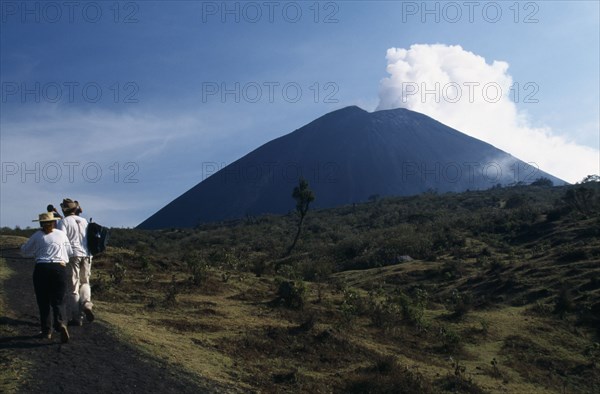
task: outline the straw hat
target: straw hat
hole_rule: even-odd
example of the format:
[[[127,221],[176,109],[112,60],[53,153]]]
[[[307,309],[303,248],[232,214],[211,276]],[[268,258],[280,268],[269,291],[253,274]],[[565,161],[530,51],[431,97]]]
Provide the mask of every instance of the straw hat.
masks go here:
[[[47,222],[51,222],[59,220],[59,218],[54,217],[53,213],[51,212],[45,212],[40,214],[39,215],[39,219],[33,220],[31,221],[35,222],[39,221],[41,223]]]

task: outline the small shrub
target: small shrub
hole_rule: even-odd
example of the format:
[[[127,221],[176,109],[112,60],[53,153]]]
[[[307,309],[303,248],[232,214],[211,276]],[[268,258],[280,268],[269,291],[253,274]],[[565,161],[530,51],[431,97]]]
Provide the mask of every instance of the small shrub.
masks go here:
[[[91,285],[92,289],[92,293],[96,294],[100,294],[104,293],[111,288],[110,287],[110,286],[103,277],[98,277],[94,280],[93,280]]]
[[[484,319],[482,319],[480,320],[481,332],[482,334],[487,337],[489,333],[490,324],[488,320]]]
[[[453,360],[452,367],[454,373],[448,373],[447,376],[440,381],[442,387],[445,391],[475,394],[483,394],[486,392],[473,382],[471,377],[467,378],[466,375],[466,366],[462,365],[457,361]]]
[[[272,377],[273,382],[277,384],[293,384],[297,382],[298,380],[297,370],[292,370],[294,371],[273,374]]]
[[[545,187],[551,187],[553,186],[553,182],[548,178],[544,177],[539,177],[541,178],[537,178],[535,181],[531,183],[532,186]]]
[[[360,295],[356,290],[350,289],[345,289],[343,292],[343,296],[344,298],[340,307],[340,310],[342,314],[343,320],[347,323],[353,320],[355,316],[361,314],[365,308],[364,307],[364,302]]]
[[[365,240],[358,237],[351,237],[341,241],[335,246],[334,253],[340,261],[344,261],[351,260],[357,257],[362,255],[368,247],[368,244]]]
[[[191,275],[190,279],[193,284],[197,286],[201,285],[206,279],[208,275],[209,267],[208,263],[206,261],[199,253],[194,251],[186,255],[184,258],[185,263]]]
[[[371,308],[369,316],[372,322],[376,327],[381,328],[389,328],[396,327],[397,323],[401,320],[401,310],[399,305],[386,299],[386,301],[382,302],[374,303]]]
[[[388,356],[378,356],[372,366],[363,370],[357,377],[354,373],[340,392],[349,394],[368,393],[380,393],[411,394],[418,393],[427,394],[437,392],[430,383],[419,373],[413,372],[399,365],[394,357]]]
[[[179,292],[179,290],[177,284],[175,275],[173,275],[171,281],[170,285],[167,288],[165,292],[164,302],[165,306],[172,306],[176,304],[177,302],[176,297]]]
[[[498,272],[502,271],[505,267],[505,264],[498,258],[492,258],[489,263],[489,270],[492,272]]]
[[[449,308],[453,313],[454,317],[458,318],[462,317],[472,309],[473,305],[473,298],[472,294],[468,292],[462,293],[457,289],[454,289],[449,300]]]
[[[556,208],[549,211],[548,212],[546,216],[546,220],[549,222],[554,222],[558,220],[566,214],[564,213],[566,213],[564,208]]]
[[[535,304],[528,309],[529,312],[539,316],[546,317],[548,317],[552,315],[553,311],[552,307],[550,305],[546,304],[541,301],[537,300]]]
[[[148,274],[145,275],[143,281],[144,285],[148,286],[152,284],[154,281],[154,275],[148,273]]]
[[[139,263],[141,268],[146,271],[150,269],[150,250],[147,244],[140,241],[134,248],[134,254],[136,259]]]
[[[567,206],[583,215],[584,217],[588,217],[598,211],[600,204],[600,200],[596,194],[596,190],[581,186],[566,191],[562,199]]]
[[[481,250],[480,254],[481,256],[490,257],[492,256],[492,251],[488,248],[490,247],[485,247]]]
[[[390,329],[396,328],[400,322],[404,322],[415,327],[420,331],[427,329],[429,325],[424,318],[424,314],[425,308],[428,302],[429,296],[426,290],[417,288],[412,297],[404,293],[394,296],[386,296],[383,300],[372,294],[367,310],[370,318],[374,326],[381,328]]]
[[[497,379],[502,377],[498,367],[498,362],[495,357],[494,357],[490,363],[492,366],[492,371],[493,377],[495,377]]]
[[[226,271],[221,273],[221,279],[223,283],[227,283],[231,277],[231,273]]]
[[[459,333],[450,327],[448,326],[442,326],[439,330],[439,337],[441,341],[442,345],[444,351],[448,353],[452,353],[458,350],[462,347],[462,339]]]
[[[251,272],[253,272],[256,276],[257,277],[261,277],[265,272],[267,266],[265,261],[263,260],[255,260],[251,265]]]
[[[600,364],[600,343],[596,342],[594,342],[594,343],[586,347],[584,354],[590,360],[593,365],[597,365]]]
[[[440,273],[442,277],[446,280],[450,280],[457,279],[463,276],[464,272],[464,260],[449,260],[451,261],[446,261],[440,269]]]
[[[509,209],[513,209],[521,207],[525,205],[526,203],[526,198],[521,194],[512,194],[507,200],[505,206],[505,208]]]
[[[110,275],[114,284],[117,285],[121,284],[125,278],[126,274],[126,269],[124,265],[117,262],[113,265],[112,271],[111,269]]]
[[[281,266],[277,269],[277,273],[281,276],[287,279],[292,280],[298,280],[302,278],[302,275],[297,264],[286,264]]]
[[[298,282],[284,281],[280,283],[277,294],[279,300],[283,301],[285,306],[292,309],[303,309],[305,301],[306,286],[305,286],[304,282]]]
[[[564,319],[567,313],[575,310],[575,306],[572,294],[566,286],[563,286],[560,291],[555,301],[554,313],[559,315],[560,319]]]
[[[375,362],[372,368],[373,371],[383,374],[391,373],[396,367],[397,369],[399,365],[398,365],[396,357],[392,356],[378,356],[375,360]]]
[[[327,260],[317,259],[311,258],[300,262],[298,269],[300,271],[302,279],[308,281],[314,281],[319,278],[323,278],[328,276],[333,273],[335,268],[333,263]]]
[[[416,326],[419,330],[427,327],[424,321],[424,315],[425,307],[427,304],[429,296],[426,290],[420,289],[416,289],[413,297],[412,298],[403,293],[399,296],[399,301],[401,308],[403,320],[408,322],[410,324]]]

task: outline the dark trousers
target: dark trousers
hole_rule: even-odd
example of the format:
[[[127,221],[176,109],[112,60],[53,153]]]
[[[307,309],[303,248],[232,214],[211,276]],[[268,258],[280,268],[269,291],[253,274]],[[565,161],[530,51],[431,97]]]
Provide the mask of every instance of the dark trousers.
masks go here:
[[[37,263],[35,267],[33,275],[33,282],[40,315],[41,331],[45,334],[51,331],[53,317],[54,328],[57,329],[64,323],[65,310],[64,309],[64,302],[67,280],[67,267],[57,263]],[[49,311],[52,310],[52,317]]]

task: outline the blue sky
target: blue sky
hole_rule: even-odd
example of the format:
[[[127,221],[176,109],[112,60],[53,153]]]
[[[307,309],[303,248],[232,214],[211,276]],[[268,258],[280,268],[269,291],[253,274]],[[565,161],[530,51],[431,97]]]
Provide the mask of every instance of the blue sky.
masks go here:
[[[2,166],[0,226],[27,226],[48,203],[58,204],[64,197],[80,200],[86,216],[111,226],[133,227],[210,174],[210,169],[231,162],[272,139],[288,133],[326,113],[351,104],[370,110],[394,107],[408,85],[432,88],[441,72],[445,84],[483,83],[502,81],[506,98],[483,111],[443,99],[441,105],[427,96],[403,104],[493,144],[568,181],[576,181],[591,173],[600,173],[600,77],[600,9],[597,1],[479,2],[383,2],[365,1],[315,2],[86,1],[77,2],[1,1],[0,68],[2,88],[0,127],[0,149]],[[390,48],[405,49],[394,54],[386,57]]]

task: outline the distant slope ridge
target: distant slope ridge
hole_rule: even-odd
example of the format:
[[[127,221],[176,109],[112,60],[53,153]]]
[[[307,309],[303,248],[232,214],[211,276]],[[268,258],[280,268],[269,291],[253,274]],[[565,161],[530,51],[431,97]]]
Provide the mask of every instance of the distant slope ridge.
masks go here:
[[[302,174],[316,194],[315,207],[324,208],[365,201],[371,196],[411,195],[433,190],[440,192],[454,192],[489,188],[498,184],[506,185],[518,182],[530,183],[540,177],[547,177],[557,184],[565,184],[561,180],[523,162],[489,144],[466,135],[422,114],[405,109],[384,110],[370,113],[356,106],[350,106],[327,114],[291,133],[270,141],[204,180],[161,209],[138,226],[143,229],[154,229],[172,227],[192,227],[205,222],[227,220],[267,213],[285,213],[295,208],[291,193]]]

